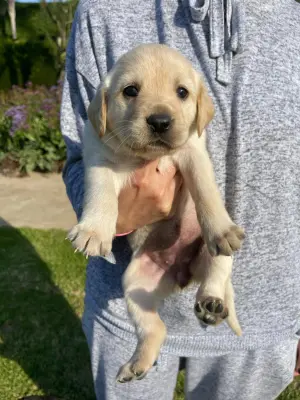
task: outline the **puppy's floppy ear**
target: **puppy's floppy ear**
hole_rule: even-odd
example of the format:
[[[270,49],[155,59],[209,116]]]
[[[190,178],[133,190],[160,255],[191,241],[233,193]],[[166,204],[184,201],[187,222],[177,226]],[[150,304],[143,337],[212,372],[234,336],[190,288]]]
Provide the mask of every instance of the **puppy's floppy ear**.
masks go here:
[[[106,129],[106,124],[107,102],[107,92],[104,86],[100,85],[97,90],[95,95],[90,104],[87,111],[88,117],[91,123],[95,130],[99,135],[100,137],[104,136]]]
[[[203,83],[201,82],[200,84],[197,101],[197,126],[198,136],[202,136],[201,135],[203,131],[212,119],[214,115],[214,107],[213,102],[207,91],[207,90]]]

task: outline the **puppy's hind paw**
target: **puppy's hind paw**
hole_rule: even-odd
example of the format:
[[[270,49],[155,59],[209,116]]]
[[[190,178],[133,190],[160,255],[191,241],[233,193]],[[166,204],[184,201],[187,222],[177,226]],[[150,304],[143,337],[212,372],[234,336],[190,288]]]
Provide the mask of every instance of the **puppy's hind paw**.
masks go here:
[[[207,325],[213,325],[215,326],[219,324],[228,317],[228,310],[221,299],[214,297],[207,297],[200,301],[195,304],[195,313],[198,319]]]
[[[136,380],[140,380],[144,378],[151,367],[151,366],[142,365],[144,364],[138,360],[137,360],[133,362],[130,361],[120,368],[116,378],[117,382],[122,383],[131,382],[129,381]]]

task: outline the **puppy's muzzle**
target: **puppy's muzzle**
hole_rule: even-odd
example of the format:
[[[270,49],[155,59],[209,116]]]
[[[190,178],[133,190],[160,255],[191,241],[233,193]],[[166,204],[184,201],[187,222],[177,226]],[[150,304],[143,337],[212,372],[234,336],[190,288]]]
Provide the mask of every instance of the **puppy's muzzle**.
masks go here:
[[[151,114],[146,120],[146,121],[148,125],[154,133],[162,134],[169,130],[170,126],[171,126],[172,120],[171,116],[167,114]]]

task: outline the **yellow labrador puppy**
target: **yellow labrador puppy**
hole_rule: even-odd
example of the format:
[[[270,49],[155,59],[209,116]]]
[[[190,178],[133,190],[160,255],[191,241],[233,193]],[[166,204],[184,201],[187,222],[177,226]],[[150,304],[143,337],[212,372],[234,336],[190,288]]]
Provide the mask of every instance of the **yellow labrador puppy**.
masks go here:
[[[180,53],[163,45],[150,44],[139,46],[121,57],[99,88],[88,109],[88,118],[83,139],[83,154],[85,166],[85,194],[83,214],[79,223],[68,234],[75,247],[90,256],[104,256],[109,254],[116,231],[116,223],[118,215],[118,196],[124,185],[130,185],[134,170],[148,160],[160,158],[159,169],[162,173],[173,163],[183,176],[183,186],[178,194],[176,214],[169,219],[137,230],[128,236],[133,252],[132,260],[124,275],[123,284],[128,310],[135,325],[138,338],[136,350],[131,359],[121,368],[117,377],[120,383],[144,377],[155,361],[166,336],[166,329],[157,312],[159,303],[178,288],[178,278],[184,269],[188,268],[194,282],[200,282],[194,309],[196,316],[205,324],[216,325],[226,319],[230,327],[240,336],[241,330],[235,313],[233,288],[231,283],[232,253],[240,248],[244,233],[242,229],[233,223],[224,206],[215,181],[213,169],[206,148],[204,129],[213,117],[214,109],[200,76]]]

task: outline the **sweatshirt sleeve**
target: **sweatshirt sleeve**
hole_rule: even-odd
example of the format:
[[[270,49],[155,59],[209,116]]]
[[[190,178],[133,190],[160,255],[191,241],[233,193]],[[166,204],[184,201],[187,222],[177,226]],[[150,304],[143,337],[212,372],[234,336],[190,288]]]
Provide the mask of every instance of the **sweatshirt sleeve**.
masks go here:
[[[94,61],[93,69],[97,71],[97,66],[93,56],[89,42],[91,39],[85,29],[82,36],[81,27],[78,16],[76,12],[67,49],[66,65],[63,89],[60,122],[62,134],[67,147],[67,158],[63,173],[63,179],[66,186],[67,193],[78,219],[79,219],[82,211],[84,188],[84,170],[82,156],[82,138],[84,126],[87,116],[87,107],[95,92],[95,86],[100,83],[100,79],[92,84],[80,71],[80,63],[86,59],[91,65]],[[99,77],[99,74],[94,75]]]

